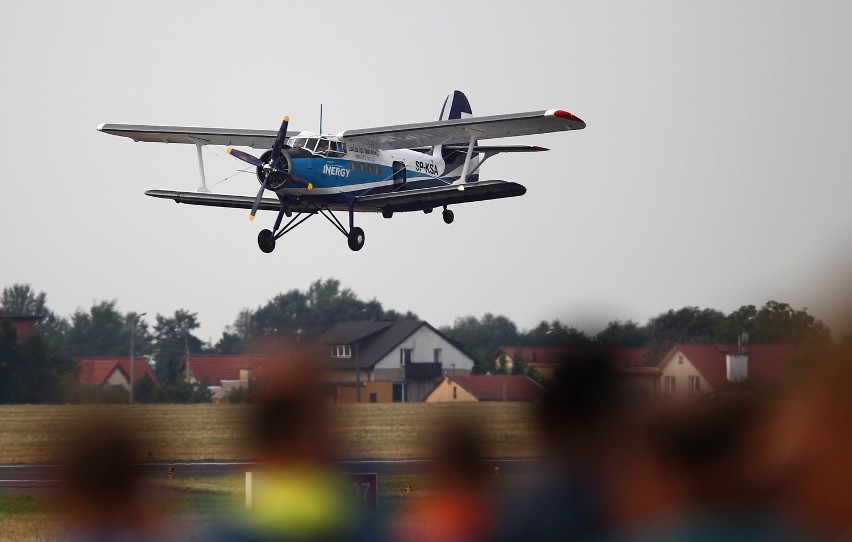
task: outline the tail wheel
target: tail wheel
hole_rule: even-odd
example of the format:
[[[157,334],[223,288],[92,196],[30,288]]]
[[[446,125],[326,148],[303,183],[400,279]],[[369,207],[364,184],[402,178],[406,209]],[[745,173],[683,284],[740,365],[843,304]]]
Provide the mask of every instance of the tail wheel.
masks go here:
[[[365,241],[365,237],[364,232],[360,227],[353,227],[350,231],[348,235],[348,244],[349,248],[353,251],[359,251],[363,246]]]
[[[270,253],[274,250],[276,242],[272,231],[268,229],[264,229],[259,232],[258,237],[258,244],[261,251],[265,253]]]
[[[454,220],[454,212],[448,209],[445,209],[442,213],[442,215],[443,219],[446,224],[451,224]]]

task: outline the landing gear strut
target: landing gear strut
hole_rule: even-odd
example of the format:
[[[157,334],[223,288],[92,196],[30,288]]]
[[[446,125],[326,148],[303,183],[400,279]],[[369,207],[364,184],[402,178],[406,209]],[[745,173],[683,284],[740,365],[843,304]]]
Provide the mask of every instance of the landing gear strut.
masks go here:
[[[327,205],[310,205],[292,216],[292,209],[288,202],[284,202],[279,212],[272,230],[266,229],[260,231],[257,238],[259,249],[265,253],[271,253],[275,249],[276,241],[285,234],[291,231],[309,218],[317,214],[324,216],[331,224],[347,238],[347,244],[352,251],[358,251],[363,248],[365,241],[365,235],[362,228],[354,226],[354,208],[355,200],[349,203],[349,228],[345,227],[343,223],[331,212]],[[290,219],[282,228],[281,224],[285,215]]]

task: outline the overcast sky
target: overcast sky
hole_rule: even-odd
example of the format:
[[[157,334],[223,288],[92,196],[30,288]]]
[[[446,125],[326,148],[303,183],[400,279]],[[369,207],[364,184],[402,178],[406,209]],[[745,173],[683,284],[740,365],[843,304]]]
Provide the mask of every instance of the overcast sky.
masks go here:
[[[261,305],[276,294],[334,276],[364,299],[377,298],[388,309],[411,310],[438,327],[464,315],[505,314],[524,329],[553,318],[594,332],[611,319],[645,320],[667,309],[693,305],[726,311],[775,298],[837,325],[850,299],[852,211],[852,4],[848,2],[719,1],[535,2],[116,2],[0,1],[0,191],[0,288],[23,281],[48,294],[48,306],[64,317],[99,300],[117,298],[120,310],[168,314],[181,307],[199,312],[202,338],[216,341],[242,308]],[[455,206],[456,223],[445,226],[439,214],[357,215],[366,236],[365,248],[355,254],[323,218],[315,218],[281,239],[272,255],[259,252],[256,234],[275,220],[268,211],[249,223],[246,211],[184,206],[142,195],[147,188],[193,190],[200,184],[193,146],[137,143],[95,131],[104,122],[276,129],[283,114],[291,116],[291,129],[317,130],[321,102],[326,132],[437,119],[445,96],[455,88],[466,92],[476,116],[562,107],[588,122],[586,130],[520,138],[512,142],[550,147],[547,153],[497,156],[482,167],[482,178],[517,180],[529,189],[525,197]],[[209,186],[223,193],[254,195],[258,185],[253,175],[233,175],[242,163],[209,146],[204,151]]]

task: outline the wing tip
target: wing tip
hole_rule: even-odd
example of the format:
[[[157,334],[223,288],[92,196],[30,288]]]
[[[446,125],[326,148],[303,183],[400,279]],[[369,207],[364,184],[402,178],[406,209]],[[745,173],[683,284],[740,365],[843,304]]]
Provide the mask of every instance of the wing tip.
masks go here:
[[[568,122],[572,129],[581,129],[586,127],[586,123],[581,119],[575,115],[567,111],[559,109],[548,111],[548,114],[562,119],[568,121]]]

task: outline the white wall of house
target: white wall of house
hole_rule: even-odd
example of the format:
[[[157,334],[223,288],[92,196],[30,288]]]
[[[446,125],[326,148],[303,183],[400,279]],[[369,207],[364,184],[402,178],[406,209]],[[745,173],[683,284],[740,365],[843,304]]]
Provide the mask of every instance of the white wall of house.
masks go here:
[[[460,374],[467,374],[473,369],[473,360],[426,325],[422,325],[415,332],[379,361],[373,368],[378,369],[400,369],[401,349],[412,349],[411,361],[415,363],[434,362],[435,349],[440,349],[440,360],[446,372],[451,373],[453,368]]]
[[[129,381],[117,367],[108,377],[105,383],[106,386],[120,386],[126,390],[130,389]]]
[[[660,381],[660,396],[664,399],[668,398],[679,399],[684,399],[696,396],[691,394],[690,383],[690,378],[698,378],[698,384],[699,390],[697,395],[701,395],[715,391],[683,353],[677,350],[669,355],[659,366],[662,371],[662,377]],[[674,394],[670,393],[667,382],[668,378],[673,378],[675,385]]]

